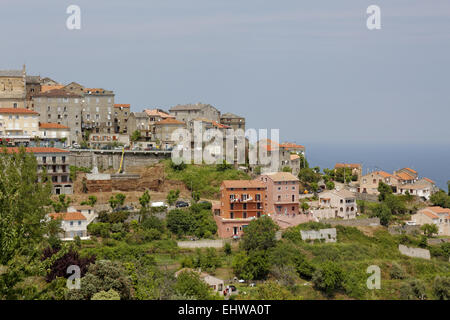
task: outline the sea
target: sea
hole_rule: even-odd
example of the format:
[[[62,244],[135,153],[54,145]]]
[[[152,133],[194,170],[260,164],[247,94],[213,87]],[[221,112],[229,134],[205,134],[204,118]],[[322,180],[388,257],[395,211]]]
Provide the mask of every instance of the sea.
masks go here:
[[[450,179],[450,141],[449,144],[436,145],[424,144],[333,144],[314,143],[304,144],[306,148],[306,156],[310,167],[319,166],[321,169],[326,168],[333,168],[336,163],[359,163],[363,165],[363,174],[377,170],[383,170],[391,173],[395,170],[406,167],[412,168],[417,171],[420,177],[426,177],[434,181],[442,189],[447,191],[447,183]]]

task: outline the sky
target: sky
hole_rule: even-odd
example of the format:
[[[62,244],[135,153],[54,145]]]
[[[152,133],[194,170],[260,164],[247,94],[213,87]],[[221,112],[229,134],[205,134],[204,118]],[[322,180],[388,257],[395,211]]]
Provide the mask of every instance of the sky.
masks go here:
[[[305,144],[418,144],[450,147],[449,125],[450,113],[449,75],[450,71],[450,2],[438,0],[429,1],[419,0],[329,0],[315,1],[281,0],[277,1],[249,0],[120,0],[39,0],[1,0],[0,23],[2,34],[0,45],[0,69],[20,69],[25,62],[28,74],[46,76],[63,83],[78,82],[87,87],[101,87],[116,92],[115,103],[131,103],[133,112],[156,107],[167,109],[177,104],[202,102],[211,104],[223,112],[232,112],[246,117],[248,128],[280,128],[280,139]],[[71,3],[81,7],[81,30],[66,29],[67,8]],[[367,7],[374,4],[381,8],[381,30],[370,30],[366,27]]]

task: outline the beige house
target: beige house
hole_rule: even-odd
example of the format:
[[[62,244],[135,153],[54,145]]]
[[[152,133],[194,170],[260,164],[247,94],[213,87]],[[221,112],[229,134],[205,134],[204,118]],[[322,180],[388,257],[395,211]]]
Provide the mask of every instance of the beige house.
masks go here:
[[[344,168],[351,169],[351,171],[352,175],[356,175],[358,177],[358,181],[361,178],[362,174],[362,166],[361,164],[353,163],[336,163],[334,168],[336,173],[337,169]],[[344,171],[347,172],[347,171],[348,170]]]
[[[187,127],[185,126],[187,125],[183,122],[172,118],[168,118],[155,123],[155,140],[158,140],[161,149],[165,150],[169,150],[173,148],[175,141],[172,140],[172,134],[178,129]]]
[[[375,171],[361,177],[360,182],[360,186],[357,191],[361,193],[374,194],[379,194],[378,189],[379,183],[382,182],[391,186],[396,193],[396,188],[399,182],[397,177],[384,171],[379,171]]]
[[[432,207],[427,207],[418,211],[417,213],[411,216],[411,221],[415,222],[419,225],[430,224],[434,224],[438,226],[438,235],[443,236],[450,236],[450,209],[444,208],[437,206]]]
[[[440,190],[436,185],[431,179],[425,178],[421,178],[414,183],[402,184],[397,185],[397,194],[406,194],[406,192],[414,196],[415,196],[429,200],[432,194]]]
[[[14,145],[17,143],[26,143],[35,137],[39,136],[39,115],[37,112],[23,108],[0,108],[0,139]]]
[[[214,107],[208,104],[196,103],[198,104],[194,104],[178,105],[173,107],[169,110],[170,114],[174,116],[178,120],[187,123],[192,120],[196,118],[205,118],[213,121],[220,122],[220,111]]]
[[[128,120],[131,112],[130,111],[130,104],[114,104],[114,133],[128,134]]]
[[[239,116],[232,113],[225,113],[220,116],[220,123],[224,125],[228,126],[235,130],[241,129],[245,131],[245,118]]]
[[[61,240],[66,241],[72,241],[77,236],[84,240],[88,240],[89,238],[87,234],[87,224],[88,226],[87,220],[85,216],[79,212],[67,212],[63,213],[52,213],[48,215],[52,219],[62,221],[60,226],[62,230],[61,234],[59,236]]]
[[[22,70],[0,70],[0,108],[26,108],[26,76],[25,65]]]
[[[320,194],[318,202],[318,207],[310,208],[313,215],[317,220],[338,218],[347,219],[355,219],[357,215],[357,209],[356,198],[353,192],[343,189],[338,191],[336,190],[326,191]]]
[[[41,145],[46,142],[50,143],[52,140],[54,143],[62,141],[60,139],[67,140],[62,145],[70,145],[70,139],[69,141],[70,131],[70,127],[66,126],[56,123],[39,123],[39,136],[41,140]]]

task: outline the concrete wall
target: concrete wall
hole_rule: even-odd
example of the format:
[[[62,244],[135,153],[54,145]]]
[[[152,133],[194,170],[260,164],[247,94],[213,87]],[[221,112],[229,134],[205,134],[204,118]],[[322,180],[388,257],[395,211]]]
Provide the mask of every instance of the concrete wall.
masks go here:
[[[429,260],[431,258],[429,250],[420,248],[413,248],[405,246],[400,244],[399,246],[399,250],[401,254],[411,257],[413,257],[427,259]]]
[[[379,218],[369,218],[365,219],[361,219],[343,220],[325,220],[319,221],[322,223],[329,224],[333,226],[337,225],[350,226],[355,226],[353,227],[360,226],[379,226],[380,222]]]
[[[327,228],[329,229],[311,230],[302,230],[300,231],[302,239],[303,240],[325,240],[325,242],[336,242],[337,240],[337,233],[335,228]]]
[[[177,243],[179,247],[184,248],[210,248],[208,247],[217,248],[222,248],[224,245],[226,241],[224,240],[201,240],[197,241],[178,241]]]
[[[405,225],[403,226],[392,226],[388,227],[388,229],[389,233],[395,235],[404,234],[409,234],[420,233],[420,226],[418,225],[414,226],[410,225]]]

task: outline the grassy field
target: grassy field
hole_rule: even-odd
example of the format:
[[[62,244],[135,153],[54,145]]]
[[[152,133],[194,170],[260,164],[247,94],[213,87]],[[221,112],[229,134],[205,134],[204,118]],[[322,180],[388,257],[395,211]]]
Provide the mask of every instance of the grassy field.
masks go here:
[[[222,171],[217,170],[216,165],[188,165],[184,170],[178,171],[174,170],[170,165],[170,160],[164,161],[166,177],[166,179],[183,181],[188,189],[199,192],[202,198],[213,199],[219,199],[219,188],[223,180],[249,180],[250,176],[244,172],[233,169]]]

